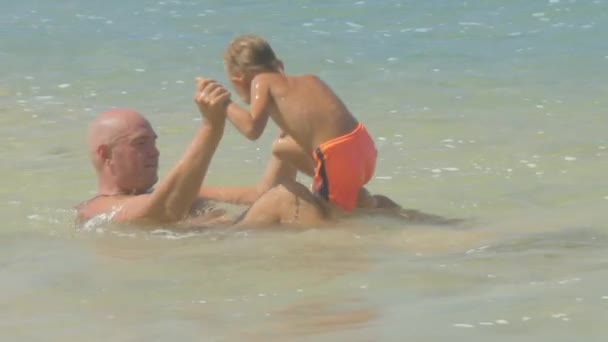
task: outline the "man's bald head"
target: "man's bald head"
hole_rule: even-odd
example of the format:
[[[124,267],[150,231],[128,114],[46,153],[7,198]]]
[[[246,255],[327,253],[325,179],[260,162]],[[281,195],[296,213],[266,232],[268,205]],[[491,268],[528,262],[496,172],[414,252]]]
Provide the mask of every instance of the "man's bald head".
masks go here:
[[[127,135],[132,128],[143,124],[149,126],[149,122],[138,112],[128,109],[112,109],[98,115],[90,125],[88,132],[88,145],[90,157],[96,169],[99,167],[99,161],[98,148],[103,145],[111,145],[122,137]]]
[[[89,126],[88,137],[88,145],[91,161],[98,175],[99,192],[105,194],[130,193],[143,193],[155,184],[158,179],[157,173],[159,152],[156,146],[156,135],[149,122],[144,116],[135,111],[127,109],[112,109],[98,115]]]

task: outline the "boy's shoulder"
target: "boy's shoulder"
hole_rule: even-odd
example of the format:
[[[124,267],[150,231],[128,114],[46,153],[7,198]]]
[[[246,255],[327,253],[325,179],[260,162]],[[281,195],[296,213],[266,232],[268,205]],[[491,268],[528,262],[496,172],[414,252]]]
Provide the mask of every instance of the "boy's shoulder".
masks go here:
[[[263,72],[265,73],[260,73],[256,75],[252,80],[261,87],[266,86],[278,85],[286,83],[292,77],[284,74],[277,73]]]

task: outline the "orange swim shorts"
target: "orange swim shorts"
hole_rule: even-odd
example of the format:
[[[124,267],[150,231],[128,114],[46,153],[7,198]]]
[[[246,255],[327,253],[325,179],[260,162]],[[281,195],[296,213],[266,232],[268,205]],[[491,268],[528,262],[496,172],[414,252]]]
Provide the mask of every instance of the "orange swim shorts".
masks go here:
[[[374,173],[377,155],[377,151],[373,140],[363,125],[360,123],[352,132],[321,144],[313,153],[316,164],[315,174],[313,182],[313,191],[330,202],[347,211],[351,211],[356,207],[357,197],[360,189],[370,180]]]

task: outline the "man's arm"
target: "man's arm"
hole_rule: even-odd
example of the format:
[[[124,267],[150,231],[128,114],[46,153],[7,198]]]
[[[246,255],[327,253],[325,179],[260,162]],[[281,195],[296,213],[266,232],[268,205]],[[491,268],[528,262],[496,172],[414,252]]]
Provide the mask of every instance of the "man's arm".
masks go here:
[[[162,223],[175,222],[184,218],[190,209],[194,201],[198,196],[198,191],[206,174],[213,155],[222,137],[225,123],[225,106],[230,94],[216,82],[208,79],[197,79],[197,87],[195,95],[195,100],[203,116],[203,123],[192,142],[179,162],[158,185],[154,191],[150,194],[135,196],[124,202],[122,210],[113,218],[117,221],[134,221],[150,223]]]
[[[267,191],[276,185],[290,181],[295,181],[297,173],[297,171],[292,165],[281,160],[272,155],[266,169],[258,182],[255,186],[231,187],[211,187],[203,186],[199,192],[199,196],[214,201],[231,203],[236,204],[251,204]]]
[[[252,81],[251,88],[251,101],[250,112],[233,102],[230,102],[227,108],[227,117],[238,130],[246,137],[251,140],[257,140],[262,134],[268,122],[270,105],[272,98],[270,92],[269,85],[266,79],[262,77],[257,77]]]
[[[256,186],[229,187],[215,186],[216,187],[203,186],[199,193],[199,197],[213,201],[220,202],[243,205],[251,205],[261,194]]]

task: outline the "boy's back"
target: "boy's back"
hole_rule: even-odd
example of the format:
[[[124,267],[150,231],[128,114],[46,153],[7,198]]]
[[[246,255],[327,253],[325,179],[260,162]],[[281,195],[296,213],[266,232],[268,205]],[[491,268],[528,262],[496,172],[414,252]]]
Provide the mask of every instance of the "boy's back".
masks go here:
[[[269,91],[274,103],[273,110],[270,114],[274,121],[288,134],[309,154],[317,147],[323,143],[353,131],[359,123],[328,85],[316,76],[312,75],[290,76],[280,73],[262,73],[256,77],[260,82],[268,85]]]

